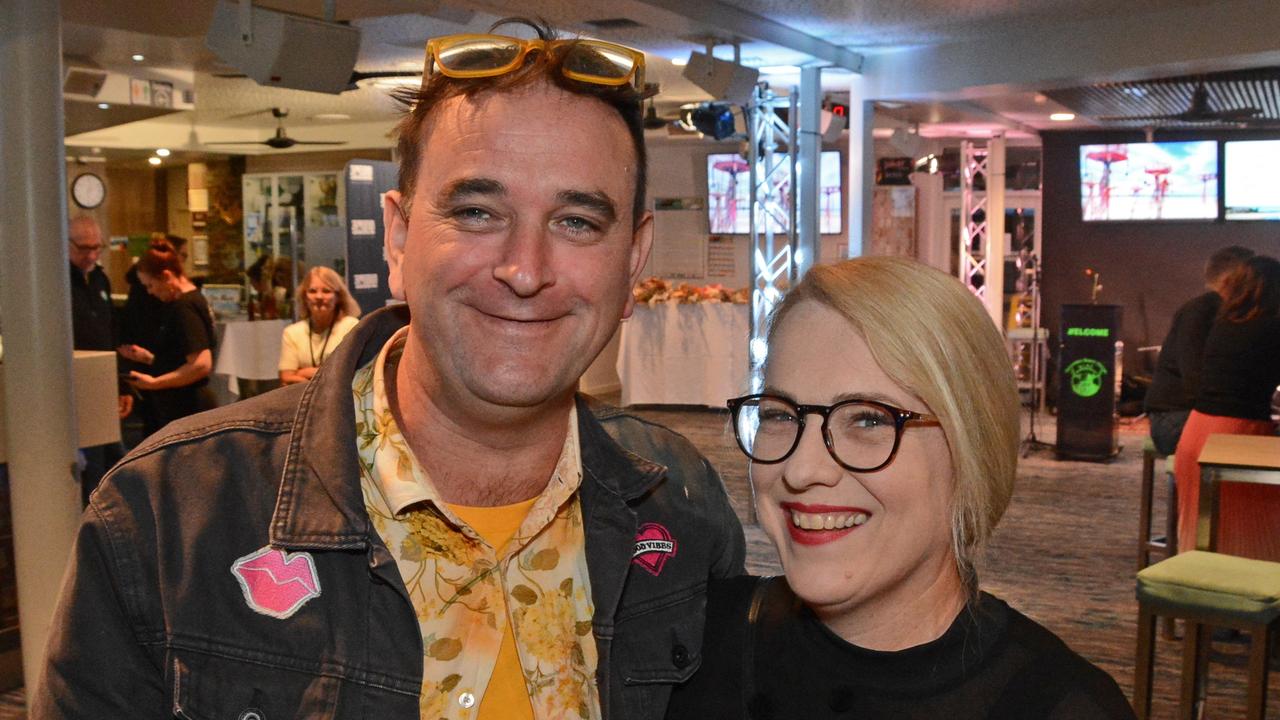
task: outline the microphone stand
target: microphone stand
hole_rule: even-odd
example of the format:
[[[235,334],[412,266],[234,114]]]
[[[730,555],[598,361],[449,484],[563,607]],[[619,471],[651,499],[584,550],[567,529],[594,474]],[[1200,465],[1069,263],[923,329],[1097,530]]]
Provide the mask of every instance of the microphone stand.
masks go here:
[[[1029,432],[1022,442],[1022,457],[1026,459],[1032,451],[1052,448],[1053,444],[1038,440],[1036,433],[1036,420],[1043,400],[1041,396],[1044,391],[1042,372],[1041,312],[1040,263],[1033,252],[1027,260],[1031,266],[1028,273],[1032,300],[1032,335],[1030,356],[1031,372]]]

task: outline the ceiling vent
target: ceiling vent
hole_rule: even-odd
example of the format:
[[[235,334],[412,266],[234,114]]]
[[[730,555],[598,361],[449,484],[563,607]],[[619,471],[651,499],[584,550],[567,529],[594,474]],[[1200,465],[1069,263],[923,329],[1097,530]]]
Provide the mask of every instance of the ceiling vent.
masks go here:
[[[96,98],[105,83],[107,76],[107,72],[102,70],[84,67],[68,66],[64,72],[63,90],[64,94],[78,95]]]
[[[584,22],[598,30],[628,30],[643,27],[641,24],[628,18],[618,17],[620,18],[608,18],[593,20],[588,20]]]

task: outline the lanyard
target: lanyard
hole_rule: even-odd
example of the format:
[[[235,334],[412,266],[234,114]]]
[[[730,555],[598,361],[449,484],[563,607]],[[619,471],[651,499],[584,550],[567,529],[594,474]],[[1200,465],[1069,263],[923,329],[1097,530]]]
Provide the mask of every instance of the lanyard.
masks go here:
[[[316,360],[312,336],[312,326],[310,320],[308,320],[308,349],[309,349],[312,367],[319,367],[319,364],[323,362],[324,357],[327,350],[328,341],[334,325],[338,322],[338,318],[335,318],[326,331],[323,338],[321,352],[319,361]]]

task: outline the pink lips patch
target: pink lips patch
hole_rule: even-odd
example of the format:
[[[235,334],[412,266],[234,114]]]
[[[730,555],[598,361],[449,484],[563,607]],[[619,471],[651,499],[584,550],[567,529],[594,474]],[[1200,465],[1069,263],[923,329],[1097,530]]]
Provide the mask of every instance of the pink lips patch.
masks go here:
[[[305,603],[321,594],[321,589],[313,558],[307,552],[289,553],[268,546],[236,560],[230,568],[240,585],[248,605],[255,612],[281,619],[288,618],[300,609]]]
[[[637,533],[635,549],[633,555],[633,563],[655,576],[659,575],[668,559],[676,555],[677,544],[669,532],[663,525],[656,523],[645,523],[640,526]]]

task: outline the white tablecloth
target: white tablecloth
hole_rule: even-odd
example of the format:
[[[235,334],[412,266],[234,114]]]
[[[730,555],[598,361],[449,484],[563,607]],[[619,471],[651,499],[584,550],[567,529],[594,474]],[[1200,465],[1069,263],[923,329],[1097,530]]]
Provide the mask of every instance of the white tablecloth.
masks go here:
[[[258,321],[227,321],[219,344],[214,372],[228,376],[228,388],[234,394],[239,395],[238,378],[261,380],[270,380],[279,378],[278,368],[284,328],[290,323],[286,320],[262,320]]]
[[[726,399],[746,393],[748,368],[749,306],[721,303],[692,304],[660,303],[652,307],[639,304],[632,317],[622,325],[617,369],[621,381],[621,404],[684,404],[723,407]]]

